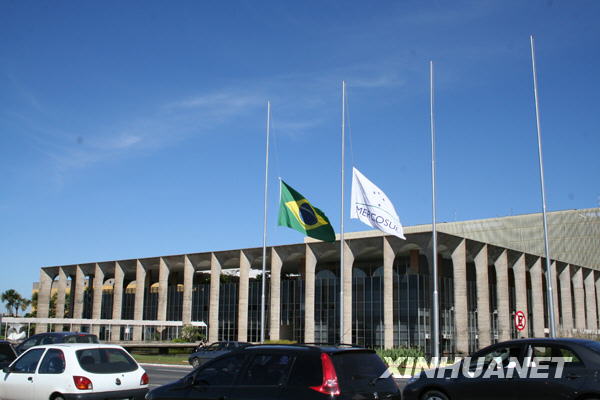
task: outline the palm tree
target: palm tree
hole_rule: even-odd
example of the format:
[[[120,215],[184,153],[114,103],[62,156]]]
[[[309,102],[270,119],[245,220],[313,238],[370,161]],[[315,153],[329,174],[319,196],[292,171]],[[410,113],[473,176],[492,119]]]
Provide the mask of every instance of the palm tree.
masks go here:
[[[18,308],[16,308],[17,314],[18,317],[18,309],[20,306],[20,308],[24,313],[31,304],[31,300],[24,298],[21,297],[20,299],[20,303]]]
[[[19,309],[26,310],[31,303],[28,299],[22,297],[18,292],[13,289],[9,289],[0,295],[0,299],[5,305],[7,310],[11,315],[18,316]]]

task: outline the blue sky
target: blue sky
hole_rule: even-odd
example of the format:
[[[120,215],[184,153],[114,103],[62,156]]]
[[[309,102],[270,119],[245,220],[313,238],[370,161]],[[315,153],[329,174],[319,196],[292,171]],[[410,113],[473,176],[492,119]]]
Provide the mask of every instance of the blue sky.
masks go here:
[[[302,242],[299,232],[276,226],[279,176],[323,210],[339,232],[340,216],[340,158],[341,80],[348,82],[349,119],[346,194],[349,201],[351,165],[355,166],[390,196],[405,226],[431,222],[431,201],[428,62],[435,63],[438,188],[438,221],[452,221],[538,212],[541,206],[529,40],[534,33],[536,42],[548,210],[596,207],[600,202],[599,114],[600,102],[599,1],[502,1],[302,1],[157,2],[153,1],[52,2],[4,1],[0,3],[0,213],[1,292],[11,287],[28,296],[43,266],[262,246],[266,100],[272,101],[272,144],[269,201],[269,245]],[[345,230],[357,231],[369,228],[350,219],[346,203]]]

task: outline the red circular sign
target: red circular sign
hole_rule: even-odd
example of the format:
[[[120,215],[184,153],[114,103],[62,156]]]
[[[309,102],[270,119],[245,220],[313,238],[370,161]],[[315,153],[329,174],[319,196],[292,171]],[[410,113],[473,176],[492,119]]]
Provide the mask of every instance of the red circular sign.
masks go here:
[[[515,326],[518,331],[522,331],[525,329],[526,323],[526,317],[523,311],[517,311],[515,314],[514,320]]]

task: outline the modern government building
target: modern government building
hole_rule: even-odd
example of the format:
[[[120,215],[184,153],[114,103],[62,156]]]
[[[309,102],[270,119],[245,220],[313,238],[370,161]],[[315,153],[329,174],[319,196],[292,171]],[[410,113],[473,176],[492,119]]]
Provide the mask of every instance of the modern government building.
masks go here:
[[[43,267],[34,288],[38,292],[36,331],[72,329],[91,331],[110,341],[166,340],[178,336],[183,325],[194,325],[206,329],[207,341],[228,340],[260,342],[262,248],[242,249]],[[370,347],[418,346],[428,350],[431,342],[432,225],[405,227],[406,241],[375,231],[346,233],[344,247],[344,282],[340,282],[340,242],[327,243],[307,238],[303,243],[268,247],[267,252],[267,270],[265,331],[267,339],[307,342],[352,343]],[[542,337],[548,334],[548,308],[546,292],[546,266],[542,214],[532,214],[437,224],[440,307],[440,341],[443,353],[464,354],[494,342],[517,337]],[[598,334],[599,327],[600,285],[600,208],[552,212],[548,214],[548,224],[554,307],[558,333],[568,336]],[[525,329],[518,332],[513,322],[517,310],[528,316]],[[339,311],[342,300],[345,332],[339,333]],[[340,300],[340,284],[344,294]]]

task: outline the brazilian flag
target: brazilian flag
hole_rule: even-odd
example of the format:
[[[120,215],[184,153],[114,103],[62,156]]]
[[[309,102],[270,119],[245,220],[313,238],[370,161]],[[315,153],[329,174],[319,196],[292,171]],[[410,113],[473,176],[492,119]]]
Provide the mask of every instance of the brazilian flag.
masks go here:
[[[311,205],[309,201],[303,196],[281,180],[280,183],[280,191],[281,195],[279,212],[278,225],[292,228],[310,237],[330,242],[335,242],[335,233],[328,219],[322,211]]]

